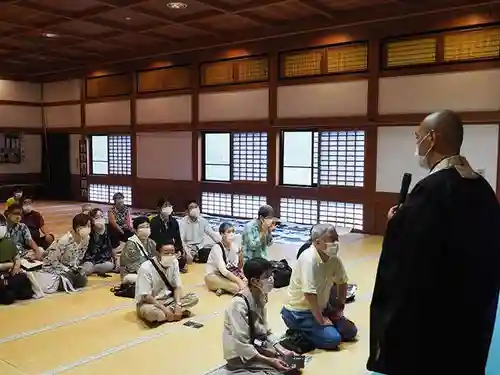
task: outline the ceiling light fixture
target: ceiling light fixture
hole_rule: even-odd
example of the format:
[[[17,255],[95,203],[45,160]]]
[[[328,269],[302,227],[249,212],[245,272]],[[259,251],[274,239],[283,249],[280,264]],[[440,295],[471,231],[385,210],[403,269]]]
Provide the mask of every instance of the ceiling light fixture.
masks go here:
[[[41,34],[43,35],[42,36],[46,38],[54,38],[58,37],[58,34],[46,32]]]
[[[126,19],[124,20],[128,21],[132,20],[132,17],[128,16],[124,18]]]
[[[171,9],[177,9],[175,10],[183,9],[187,8],[187,4],[180,2],[169,2],[168,4],[167,2],[167,7],[169,7]]]

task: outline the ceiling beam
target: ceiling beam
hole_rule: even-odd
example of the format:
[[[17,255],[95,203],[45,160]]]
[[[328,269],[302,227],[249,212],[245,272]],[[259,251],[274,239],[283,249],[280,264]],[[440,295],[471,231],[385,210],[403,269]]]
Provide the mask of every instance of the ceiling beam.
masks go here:
[[[321,3],[320,3],[316,0],[298,0],[298,3],[316,12],[321,15],[326,17],[330,19],[335,19],[335,15],[333,13],[331,9]]]

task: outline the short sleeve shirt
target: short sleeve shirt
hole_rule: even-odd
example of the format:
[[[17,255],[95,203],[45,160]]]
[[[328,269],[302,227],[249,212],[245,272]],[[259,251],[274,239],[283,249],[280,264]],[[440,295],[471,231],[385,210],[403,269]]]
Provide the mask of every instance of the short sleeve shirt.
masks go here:
[[[318,304],[321,310],[324,310],[328,304],[331,289],[334,284],[343,284],[348,282],[348,278],[341,259],[337,256],[333,256],[325,262],[322,260],[314,246],[311,246],[302,253],[293,269],[289,286],[288,287],[288,301],[285,307],[290,310],[305,311],[310,309],[309,304],[304,296],[306,293],[311,294],[316,294],[318,299]]]
[[[137,277],[135,295],[135,299],[137,303],[140,303],[144,295],[150,295],[159,300],[164,300],[171,296],[172,292],[168,289],[163,280],[153,265],[151,261],[145,261],[140,267],[137,273]],[[157,263],[158,267],[163,271],[167,279],[173,288],[181,287],[181,281],[178,261],[176,260],[173,265],[165,269]]]

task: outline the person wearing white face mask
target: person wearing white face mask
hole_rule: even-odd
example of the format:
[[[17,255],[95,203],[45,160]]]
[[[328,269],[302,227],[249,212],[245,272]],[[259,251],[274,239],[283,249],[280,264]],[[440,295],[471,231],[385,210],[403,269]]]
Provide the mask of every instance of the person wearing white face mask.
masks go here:
[[[17,189],[16,187],[13,193],[13,196],[9,198],[6,202],[5,208],[6,210],[13,204],[17,204],[22,205],[23,195],[23,191],[22,189],[18,187]]]
[[[302,253],[293,269],[288,290],[288,300],[281,312],[282,318],[289,329],[300,334],[318,349],[336,349],[341,342],[353,340],[357,334],[357,329],[354,324],[343,316],[343,309],[345,302],[348,278],[342,262],[338,256],[338,236],[334,226],[327,224],[316,224],[311,231],[312,245]],[[332,287],[337,287],[339,291],[338,296],[338,306],[329,306]]]
[[[452,111],[446,110],[431,114],[422,121],[415,132],[418,164],[430,172],[415,185],[403,205],[390,209],[370,307],[370,354],[367,365],[368,370],[386,374],[484,374],[489,353],[490,361],[495,351],[492,340],[496,319],[498,327],[497,309],[500,281],[500,207],[497,194],[488,181],[473,169],[461,152],[465,134],[461,117]],[[428,346],[429,334],[436,334],[446,340],[446,351],[421,350]],[[472,152],[481,155],[482,142],[471,138]],[[426,308],[433,312],[426,317],[422,313]],[[473,344],[464,346],[464,337]],[[466,327],[466,336],[461,328]]]
[[[108,214],[109,231],[112,239],[113,248],[118,248],[122,242],[125,242],[134,234],[132,230],[132,221],[130,208],[125,203],[125,198],[122,192],[118,192],[113,195],[113,206],[109,209]]]
[[[257,216],[257,219],[253,220],[245,225],[242,236],[242,245],[245,261],[257,257],[261,257],[267,259],[268,248],[272,245],[273,241],[272,231],[277,227],[278,220],[275,216],[274,209],[268,205],[264,205],[259,208]]]
[[[210,252],[205,268],[205,282],[209,290],[214,291],[220,296],[224,293],[234,294],[246,287],[246,280],[239,265],[240,255],[240,250],[234,241],[234,226],[228,223],[222,223],[219,228],[219,232],[222,238],[221,242],[213,246]]]
[[[189,202],[187,209],[187,215],[180,221],[180,228],[181,238],[186,252],[187,262],[190,263],[194,261],[202,263],[206,262],[206,259],[201,260],[197,257],[201,249],[206,249],[205,253],[209,251],[214,243],[220,242],[221,239],[219,234],[214,231],[207,220],[200,215],[200,210],[198,204],[195,202]]]
[[[82,266],[87,275],[96,274],[103,277],[109,272],[113,271],[115,268],[113,257],[113,251],[111,243],[111,239],[108,233],[102,209],[95,208],[90,211],[90,216],[92,219],[92,226],[90,234],[88,249],[85,254],[82,262]]]
[[[157,243],[163,243],[167,241],[172,241],[176,249],[176,255],[180,265],[181,272],[187,272],[187,265],[186,267],[187,260],[181,237],[179,224],[173,215],[173,207],[169,201],[165,198],[161,198],[158,202],[158,214],[150,220],[151,232],[150,238]]]
[[[49,248],[46,255],[43,260],[42,270],[34,273],[40,286],[44,293],[52,293],[58,291],[62,291],[71,292],[78,288],[86,287],[87,281],[87,277],[81,264],[88,247],[89,241],[91,219],[90,216],[80,213],[73,218],[71,230],[54,242]]]
[[[0,214],[0,284],[0,304],[5,305],[13,304],[17,300],[24,300],[32,298],[33,292],[29,281],[25,272],[21,271],[21,260],[16,247],[12,241],[5,237],[7,232],[6,220],[4,216]]]
[[[21,223],[25,224],[30,231],[32,238],[39,247],[46,249],[51,245],[55,238],[53,234],[52,235],[46,226],[44,219],[41,213],[33,209],[33,199],[28,197],[23,201],[22,210]]]
[[[6,213],[7,219],[7,232],[6,237],[10,239],[16,246],[21,257],[31,261],[40,261],[44,253],[44,249],[38,246],[31,236],[31,233],[27,225],[21,222],[22,216],[22,206],[16,203],[9,206]]]
[[[246,262],[243,268],[244,275],[248,280],[248,286],[233,297],[225,312],[223,336],[223,354],[227,364],[218,370],[214,375],[242,374],[271,375],[286,373],[290,368],[283,359],[282,355],[289,355],[293,353],[283,348],[272,334],[269,328],[266,311],[269,293],[272,291],[274,282],[272,274],[272,265],[268,260],[261,258],[253,258]]]
[[[134,283],[137,276],[137,272],[142,263],[155,254],[156,250],[156,244],[150,237],[151,231],[148,217],[142,216],[134,218],[133,223],[133,227],[136,233],[128,239],[124,247],[120,257],[120,273],[122,282],[127,283]]]
[[[137,304],[137,313],[139,317],[147,322],[152,323],[179,321],[181,319],[190,315],[190,309],[198,303],[198,298],[196,294],[192,293],[183,294],[179,266],[178,261],[175,255],[175,248],[172,241],[165,243],[156,245],[156,256],[143,263],[138,270],[135,293],[135,300]]]

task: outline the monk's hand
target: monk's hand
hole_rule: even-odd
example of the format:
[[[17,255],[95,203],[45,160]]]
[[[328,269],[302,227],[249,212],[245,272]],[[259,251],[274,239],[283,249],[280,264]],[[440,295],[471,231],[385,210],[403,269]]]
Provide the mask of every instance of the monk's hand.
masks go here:
[[[398,206],[399,205],[394,205],[396,206],[391,207],[388,212],[387,217],[388,220],[391,220],[395,213],[396,213]]]

